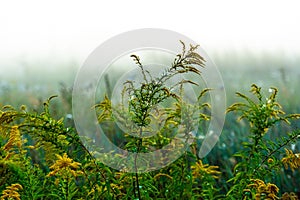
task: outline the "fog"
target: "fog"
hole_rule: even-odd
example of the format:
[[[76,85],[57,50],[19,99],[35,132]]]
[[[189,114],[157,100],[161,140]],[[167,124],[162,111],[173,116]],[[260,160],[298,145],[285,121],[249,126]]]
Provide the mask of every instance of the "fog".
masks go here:
[[[58,82],[66,82],[71,85],[77,71],[91,52],[106,40],[121,33],[135,29],[144,28],[160,28],[172,30],[180,33],[199,43],[215,64],[220,68],[221,72],[226,74],[235,72],[240,69],[250,69],[257,70],[269,67],[275,71],[296,69],[300,62],[300,34],[299,23],[300,15],[296,1],[275,2],[271,1],[250,1],[246,2],[234,1],[189,1],[174,1],[170,2],[154,0],[143,4],[136,0],[128,2],[124,1],[89,1],[81,2],[55,0],[44,2],[32,0],[26,1],[13,1],[0,2],[0,72],[1,84],[19,83],[46,84],[56,89]]]

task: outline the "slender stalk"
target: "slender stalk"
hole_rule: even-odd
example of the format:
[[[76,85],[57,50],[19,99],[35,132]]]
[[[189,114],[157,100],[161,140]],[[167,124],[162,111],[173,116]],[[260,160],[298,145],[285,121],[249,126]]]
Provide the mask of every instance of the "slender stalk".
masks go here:
[[[138,199],[141,200],[141,197],[139,185],[139,177],[137,171],[135,174],[136,180],[136,184],[138,195]]]
[[[255,169],[256,172],[262,164],[267,161],[268,158],[278,151],[283,147],[287,145],[292,141],[298,137],[300,136],[297,134],[296,134],[293,136],[288,140],[281,144],[275,149],[268,154]]]
[[[139,184],[139,178],[138,174],[137,161],[137,157],[140,150],[141,144],[142,139],[140,138],[139,138],[137,142],[137,151],[135,155],[134,166],[135,164],[135,172],[136,184],[135,184],[137,192],[138,192],[138,199],[141,200],[141,196]],[[140,131],[139,136],[141,137],[142,135],[142,127],[140,127]]]

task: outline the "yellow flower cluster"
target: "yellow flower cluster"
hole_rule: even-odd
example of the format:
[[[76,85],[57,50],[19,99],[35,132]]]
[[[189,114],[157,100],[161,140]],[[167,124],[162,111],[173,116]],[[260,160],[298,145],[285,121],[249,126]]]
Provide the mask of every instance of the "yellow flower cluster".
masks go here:
[[[20,200],[20,193],[19,195],[18,190],[22,190],[23,189],[22,185],[21,185],[17,183],[6,187],[6,188],[3,192],[2,190],[2,195],[0,199],[0,200],[11,199]]]
[[[21,148],[22,143],[21,140],[21,136],[20,132],[18,128],[18,126],[12,126],[11,129],[9,139],[8,141],[3,148],[4,150],[8,151],[15,146],[18,146],[16,147]]]
[[[193,177],[199,177],[203,176],[203,173],[211,175],[213,178],[218,179],[221,172],[219,171],[218,170],[219,167],[217,166],[210,166],[207,164],[203,164],[201,160],[198,160],[195,165],[191,166]]]
[[[289,165],[293,172],[295,168],[296,169],[300,167],[300,153],[294,154],[291,150],[285,149],[286,153],[286,157],[282,158],[282,160],[281,160],[284,165],[284,166],[287,170]]]
[[[263,181],[259,179],[251,179],[252,183],[248,185],[247,184],[247,188],[254,188],[255,190],[255,199],[257,200],[264,199],[275,200],[280,198],[275,195],[278,193],[279,189],[275,184],[269,183],[265,184],[264,181]],[[250,191],[249,189],[245,189],[244,192],[248,192]]]
[[[50,168],[52,171],[46,176],[48,177],[52,176],[59,175],[63,176],[71,174],[74,178],[75,177],[83,173],[83,172],[78,170],[78,169],[81,164],[82,163],[74,162],[73,159],[69,158],[65,152],[63,155],[64,156],[56,155],[58,159]]]

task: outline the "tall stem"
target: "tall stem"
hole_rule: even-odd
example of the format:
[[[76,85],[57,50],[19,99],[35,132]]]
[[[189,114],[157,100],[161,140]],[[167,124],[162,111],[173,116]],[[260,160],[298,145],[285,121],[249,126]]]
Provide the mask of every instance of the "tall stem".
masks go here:
[[[135,168],[135,173],[136,185],[136,189],[138,193],[138,199],[141,200],[141,195],[140,191],[139,178],[138,173],[137,162],[137,158],[138,154],[140,151],[141,146],[142,138],[138,138],[137,143],[137,150],[135,156],[134,162]],[[140,130],[139,137],[143,136],[142,135],[142,127],[140,127]]]

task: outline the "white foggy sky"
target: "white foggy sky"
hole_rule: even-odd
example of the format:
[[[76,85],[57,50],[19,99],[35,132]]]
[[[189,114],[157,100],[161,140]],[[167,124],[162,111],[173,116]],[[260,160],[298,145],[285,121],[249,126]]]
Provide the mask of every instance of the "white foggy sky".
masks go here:
[[[0,1],[0,68],[2,63],[12,63],[19,59],[27,60],[52,59],[67,59],[76,58],[78,62],[83,62],[90,52],[100,44],[114,35],[137,28],[164,28],[179,32],[201,44],[208,53],[230,48],[245,48],[253,50],[266,50],[270,51],[279,50],[296,55],[300,49],[300,20],[299,3],[295,1],[260,1],[256,0],[248,1],[229,0],[223,1],[212,0],[208,1],[193,1],[189,0],[175,1],[154,0],[148,1],[133,0],[123,1],[110,0],[100,1],[60,1],[56,0],[48,1],[29,0],[23,1],[10,0],[12,1]]]

